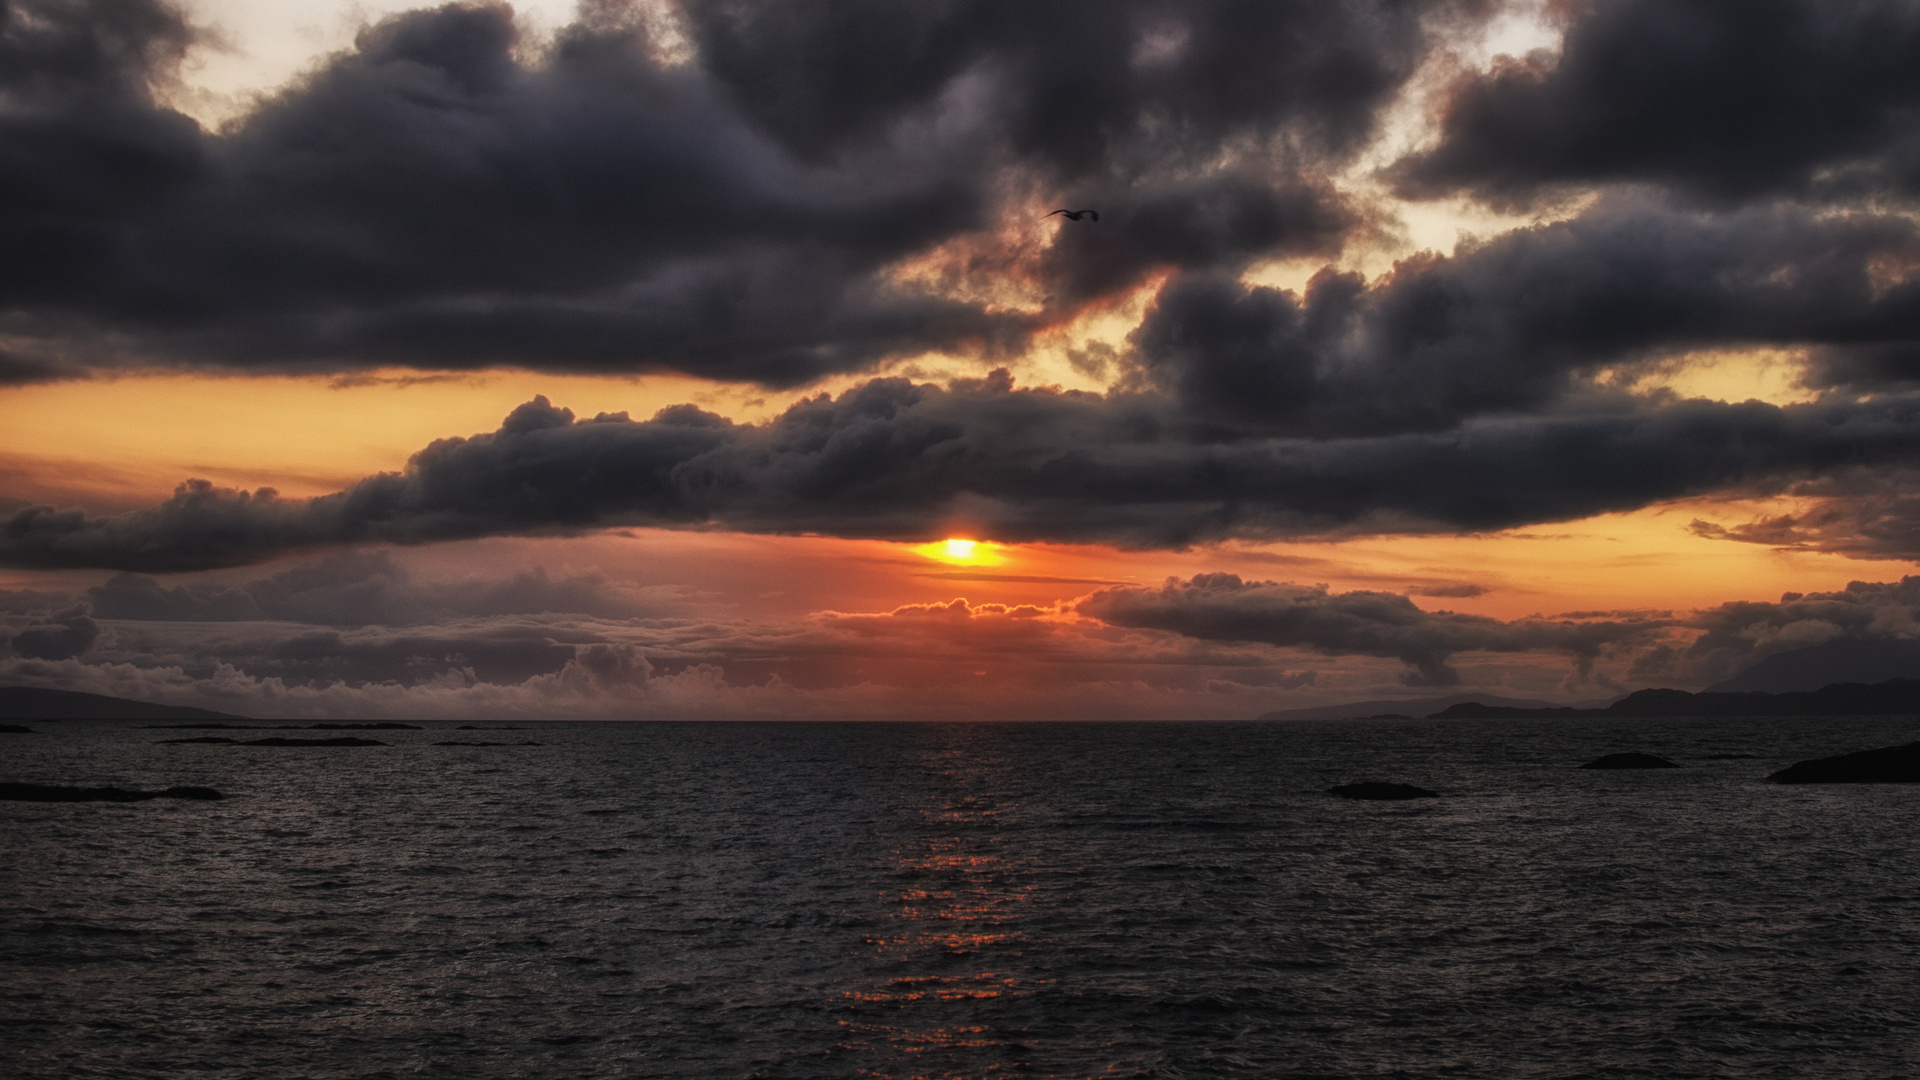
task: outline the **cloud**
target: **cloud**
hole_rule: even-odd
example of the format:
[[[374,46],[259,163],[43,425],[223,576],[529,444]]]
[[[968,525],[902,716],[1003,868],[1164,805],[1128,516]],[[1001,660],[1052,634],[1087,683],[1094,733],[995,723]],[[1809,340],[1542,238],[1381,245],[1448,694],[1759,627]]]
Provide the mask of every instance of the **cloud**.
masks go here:
[[[1459,676],[1449,662],[1454,654],[1465,652],[1563,652],[1581,661],[1583,673],[1604,648],[1652,642],[1668,624],[1656,618],[1600,621],[1534,618],[1505,622],[1488,617],[1419,609],[1404,595],[1367,591],[1333,594],[1324,586],[1304,586],[1268,581],[1248,582],[1233,574],[1199,574],[1188,580],[1170,578],[1161,588],[1119,587],[1099,590],[1078,604],[1077,612],[1120,626],[1155,629],[1209,641],[1236,641],[1312,649],[1327,655],[1358,654],[1399,659],[1409,667],[1408,685],[1447,686],[1459,684]]]
[[[228,584],[192,583],[166,587],[151,577],[124,572],[86,591],[94,614],[103,619],[153,621],[282,621],[337,626],[404,626],[452,620],[556,612],[614,619],[654,613],[659,604],[646,601],[630,586],[615,584],[596,572],[551,579],[544,568],[536,566],[503,579],[419,580],[386,551],[340,553],[256,580]]]
[[[1920,559],[1920,472],[1905,468],[1851,468],[1795,484],[1784,492],[1796,506],[1790,512],[1760,515],[1744,522],[1726,523],[1695,518],[1689,530],[1704,538],[1759,544],[1786,549],[1828,552],[1863,559]]]
[[[55,613],[30,623],[11,636],[7,643],[13,654],[22,658],[45,660],[66,660],[87,652],[100,637],[100,627],[90,616],[86,605],[79,605]]]
[[[457,4],[390,17],[222,130],[209,132],[154,100],[201,34],[164,0],[15,0],[0,12],[0,59],[10,111],[0,125],[0,380],[28,381],[134,364],[341,372],[381,366],[463,369],[501,365],[574,372],[670,370],[785,387],[931,350],[993,356],[1019,349],[1038,324],[1136,283],[1157,267],[1235,267],[1269,254],[1333,253],[1363,218],[1324,178],[1367,141],[1379,112],[1418,67],[1437,26],[1478,8],[1458,0],[1306,2],[1023,4],[970,0],[905,13],[894,5],[686,3],[684,58],[635,9],[595,3],[546,43],[528,38],[504,4]],[[1053,197],[1107,206],[1101,227],[1023,239],[996,257],[1021,263],[1053,298],[1043,316],[901,282],[898,269],[958,241],[1004,246],[994,230]]]
[[[1782,206],[1712,214],[1672,209],[1642,198],[1602,199],[1575,219],[1520,230],[1464,247],[1452,257],[1416,256],[1370,285],[1355,275],[1322,271],[1301,294],[1208,274],[1176,276],[1162,291],[1133,337],[1149,375],[1197,421],[1234,434],[1348,435],[1448,429],[1476,415],[1546,412],[1591,383],[1594,374],[1701,347],[1820,346],[1836,365],[1845,357],[1920,346],[1920,288],[1908,280],[1890,286],[1878,269],[1889,262],[1920,261],[1920,234],[1905,216],[1868,214],[1818,215]]]
[[[1732,602],[1692,613],[1683,622],[1701,632],[1668,666],[1685,677],[1702,684],[1724,678],[1766,656],[1836,640],[1920,640],[1920,577],[1906,577],[1897,582],[1851,582],[1841,591],[1785,594],[1779,602]]]
[[[1177,546],[1226,537],[1269,537],[1340,531],[1467,531],[1573,518],[1741,485],[1776,489],[1802,476],[1866,464],[1915,463],[1920,402],[1897,395],[1786,407],[1687,401],[1647,409],[1480,420],[1447,432],[1326,440],[1267,438],[1224,442],[1182,431],[1159,397],[1014,389],[1005,374],[943,388],[891,379],[805,400],[766,424],[742,425],[680,405],[641,423],[603,415],[581,422],[541,398],[519,407],[495,433],[440,440],[414,456],[405,472],[377,474],[338,494],[299,501],[190,481],[160,506],[108,517],[41,506],[22,508],[0,527],[0,564],[32,568],[99,567],[151,572],[238,565],[312,547],[369,542],[418,543],[498,535],[565,533],[616,525],[717,526],[743,531],[922,540],[962,527],[994,539],[1107,542],[1135,546]]]
[[[1560,52],[1534,54],[1461,79],[1446,98],[1438,146],[1401,161],[1391,173],[1405,196],[1434,197],[1465,190],[1496,204],[1521,204],[1583,186],[1624,182],[1655,184],[1717,202],[1776,194],[1857,197],[1863,194],[1915,195],[1920,173],[1920,90],[1911,73],[1920,62],[1920,10],[1897,0],[1757,0],[1743,3],[1620,0],[1559,7],[1568,19]]]

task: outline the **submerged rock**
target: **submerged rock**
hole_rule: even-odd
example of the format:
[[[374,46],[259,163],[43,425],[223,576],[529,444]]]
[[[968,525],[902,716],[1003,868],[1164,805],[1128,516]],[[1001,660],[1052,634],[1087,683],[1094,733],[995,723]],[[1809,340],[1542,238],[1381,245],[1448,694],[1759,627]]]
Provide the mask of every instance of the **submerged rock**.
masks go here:
[[[1437,793],[1414,785],[1379,782],[1363,782],[1332,787],[1328,793],[1342,798],[1364,800],[1398,800],[1439,797]]]
[[[309,738],[277,736],[242,741],[228,736],[200,736],[183,738],[160,740],[158,745],[179,744],[219,744],[276,747],[330,747],[385,746],[390,744],[377,740],[355,737]]]
[[[442,741],[436,742],[432,745],[446,747],[492,747],[515,746],[543,746],[544,744],[529,740],[524,740],[516,743],[485,741]]]
[[[152,792],[109,787],[86,788],[20,783],[0,783],[0,800],[38,802],[134,802],[162,798],[173,798],[195,800],[218,800],[225,796],[211,788],[195,786],[174,786],[159,792]]]
[[[356,737],[310,738],[288,737],[275,736],[261,739],[247,740],[239,745],[275,747],[346,747],[385,746],[389,744],[379,740]]]
[[[1578,767],[1582,769],[1650,769],[1679,768],[1679,764],[1654,755],[1631,752],[1625,752],[1606,755]]]
[[[1920,783],[1920,741],[1900,746],[1887,747],[1799,762],[1770,775],[1767,779],[1780,783]]]

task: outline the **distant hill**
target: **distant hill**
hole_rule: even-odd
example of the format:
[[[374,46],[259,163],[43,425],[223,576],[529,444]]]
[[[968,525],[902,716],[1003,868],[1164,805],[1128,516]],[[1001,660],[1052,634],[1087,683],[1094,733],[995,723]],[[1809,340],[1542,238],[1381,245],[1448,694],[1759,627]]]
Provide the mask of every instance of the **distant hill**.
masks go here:
[[[1381,699],[1269,712],[1258,717],[1260,721],[1364,718],[1391,714],[1417,718],[1424,717],[1461,703],[1475,702],[1487,705],[1534,709],[1555,707],[1555,703],[1537,699],[1519,699],[1471,693],[1457,693],[1449,695],[1411,699]],[[1580,703],[1581,707],[1605,704],[1610,698]]]
[[[96,694],[41,688],[17,687],[0,687],[0,719],[110,719],[133,720],[246,720],[251,718],[209,710],[157,704]]]
[[[1707,692],[1739,692],[1760,691],[1775,693],[1816,690],[1835,683],[1879,683],[1894,679],[1920,679],[1920,641],[1839,639],[1812,646],[1775,654],[1754,663],[1735,676],[1707,688]]]
[[[1483,701],[1453,705],[1429,718],[1436,719],[1496,719],[1519,718],[1567,719],[1610,719],[1632,717],[1719,717],[1920,715],[1920,680],[1896,679],[1875,684],[1847,683],[1833,684],[1811,692],[1704,692],[1696,694],[1672,689],[1646,689],[1637,691],[1603,709],[1583,709],[1567,707],[1521,708],[1490,705]]]

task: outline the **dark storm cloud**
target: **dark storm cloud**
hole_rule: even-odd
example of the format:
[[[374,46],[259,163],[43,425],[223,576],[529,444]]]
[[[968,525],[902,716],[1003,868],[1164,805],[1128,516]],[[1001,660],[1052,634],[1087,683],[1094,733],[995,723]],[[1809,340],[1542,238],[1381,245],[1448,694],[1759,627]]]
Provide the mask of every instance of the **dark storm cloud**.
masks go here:
[[[520,406],[495,433],[438,441],[414,456],[405,472],[379,474],[333,496],[296,500],[191,482],[160,506],[113,516],[29,506],[0,526],[0,564],[42,568],[87,566],[158,572],[241,564],[297,549],[360,542],[415,543],[495,535],[570,532],[622,523],[921,540],[958,528],[1001,540],[1097,541],[1136,546],[1175,546],[1231,536],[1278,536],[1345,530],[1476,530],[1579,517],[1739,485],[1758,490],[1846,467],[1920,463],[1920,401],[1896,395],[1786,407],[1689,401],[1654,408],[1479,419],[1448,431],[1328,440],[1193,438],[1187,421],[1160,397],[1018,389],[1003,374],[945,388],[893,379],[871,381],[840,396],[806,399],[766,424],[740,425],[683,405],[641,423],[604,415],[582,422],[542,398]]]
[[[1725,523],[1697,519],[1691,523],[1692,532],[1703,537],[1793,549],[1831,552],[1864,559],[1920,559],[1920,473],[1905,469],[1854,469],[1796,484],[1785,493],[1795,498],[1795,509],[1786,513],[1760,516],[1744,522]]]
[[[94,614],[102,619],[212,622],[270,620],[338,626],[386,625],[399,626],[454,620],[556,612],[596,617],[629,617],[647,612],[630,592],[595,573],[552,579],[542,567],[521,571],[508,578],[449,581],[420,581],[386,551],[339,553],[256,580],[227,584],[192,583],[169,587],[141,574],[122,573],[86,591]]]
[[[1149,371],[1197,419],[1234,431],[1330,435],[1449,428],[1470,416],[1501,412],[1540,412],[1598,369],[1695,348],[1819,345],[1836,358],[1900,347],[1920,355],[1920,287],[1909,281],[1889,287],[1877,270],[1889,261],[1920,261],[1920,232],[1906,218],[1866,214],[1818,216],[1785,207],[1700,215],[1627,199],[1605,200],[1576,219],[1512,232],[1445,257],[1412,258],[1369,287],[1358,276],[1322,272],[1301,295],[1206,274],[1178,277],[1166,287],[1133,338]]]
[[[1604,0],[1570,5],[1563,49],[1557,57],[1540,54],[1465,79],[1451,91],[1438,147],[1401,162],[1393,171],[1403,193],[1420,198],[1465,189],[1497,203],[1528,203],[1540,189],[1625,181],[1664,185],[1719,200],[1764,194],[1920,192],[1920,9],[1903,0]]]
[[[141,620],[114,621],[111,644],[97,647],[89,658],[95,662],[147,668],[177,668],[204,678],[224,668],[291,686],[394,684],[401,687],[438,683],[455,686],[481,682],[509,685],[560,671],[584,649],[607,642],[605,635],[582,623],[490,618],[402,628],[377,626],[317,628],[266,622],[158,623]]]
[[[1487,617],[1419,609],[1404,595],[1367,591],[1333,594],[1324,586],[1311,587],[1267,581],[1248,582],[1233,574],[1200,574],[1189,580],[1170,579],[1160,588],[1121,587],[1098,590],[1078,605],[1078,612],[1118,626],[1161,630],[1203,640],[1253,642],[1312,649],[1327,655],[1362,655],[1400,659],[1410,668],[1407,682],[1414,685],[1456,685],[1460,678],[1447,661],[1459,652],[1565,652],[1589,664],[1605,647],[1651,641],[1667,624],[1656,620],[1602,621],[1527,619],[1505,622]]]
[[[399,16],[363,31],[355,45],[219,134],[155,104],[149,87],[170,78],[195,34],[162,0],[5,0],[0,9],[0,79],[10,105],[0,124],[0,197],[0,377],[17,383],[114,363],[168,362],[273,369],[344,369],[389,363],[451,369],[495,365],[583,371],[675,370],[782,386],[928,349],[995,351],[1019,346],[1031,319],[890,284],[888,266],[992,225],[1006,196],[1034,185],[1109,208],[1101,231],[1071,230],[1039,261],[1061,306],[1133,284],[1155,266],[1232,266],[1269,253],[1332,252],[1360,218],[1317,174],[1365,141],[1377,112],[1419,63],[1438,13],[1473,7],[1459,2],[1017,4],[988,0],[940,5],[688,4],[693,61],[676,65],[619,4],[593,5],[542,52],[521,39],[506,6],[458,5]],[[1245,144],[1240,166],[1221,171],[1224,140]]]
[[[90,616],[86,605],[77,605],[33,621],[11,635],[7,642],[13,655],[28,659],[65,660],[87,652],[100,637],[100,627]]]
[[[1682,625],[1701,630],[1700,635],[1684,648],[1652,650],[1641,667],[1665,673],[1677,672],[1699,684],[1724,678],[1764,657],[1830,643],[1847,650],[1850,643],[1913,642],[1920,639],[1920,577],[1906,577],[1897,582],[1852,582],[1840,591],[1784,594],[1779,602],[1733,602],[1697,611],[1682,620]],[[1867,645],[1855,651],[1864,656],[1887,655],[1887,649]]]

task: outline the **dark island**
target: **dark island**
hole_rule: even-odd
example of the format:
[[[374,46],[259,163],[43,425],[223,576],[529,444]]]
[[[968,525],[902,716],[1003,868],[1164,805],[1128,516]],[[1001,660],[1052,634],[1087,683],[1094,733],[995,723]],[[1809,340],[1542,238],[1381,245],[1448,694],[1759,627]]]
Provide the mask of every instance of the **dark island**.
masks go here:
[[[156,745],[200,744],[215,744],[272,747],[357,747],[390,745],[379,740],[354,737],[316,738],[305,738],[276,736],[250,740],[242,740],[221,736],[202,736],[174,739],[160,740]]]
[[[1663,769],[1680,767],[1674,762],[1654,755],[1632,752],[1609,754],[1580,766],[1579,769],[1597,770],[1640,769]]]
[[[0,783],[0,801],[55,802],[135,802],[163,798],[195,800],[219,800],[225,796],[211,788],[195,786],[174,786],[158,792],[152,792],[109,787],[86,788],[19,783]]]
[[[1767,777],[1774,782],[1788,784],[1828,783],[1920,783],[1920,741],[1904,745],[1868,750],[1799,762]]]
[[[1605,708],[1538,708],[1490,706],[1474,702],[1458,704],[1427,717],[1431,719],[1555,719],[1685,717],[1840,716],[1920,714],[1920,679],[1896,679],[1874,684],[1836,683],[1814,691],[1777,692],[1689,692],[1671,689],[1640,689]]]
[[[1330,789],[1327,793],[1348,799],[1386,801],[1439,797],[1437,793],[1414,785],[1379,782],[1363,782],[1337,786]]]
[[[210,720],[223,721],[246,720],[250,718],[204,709],[165,705],[88,693],[33,687],[0,687],[0,719],[35,719],[182,720]]]

